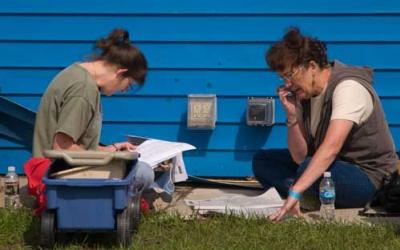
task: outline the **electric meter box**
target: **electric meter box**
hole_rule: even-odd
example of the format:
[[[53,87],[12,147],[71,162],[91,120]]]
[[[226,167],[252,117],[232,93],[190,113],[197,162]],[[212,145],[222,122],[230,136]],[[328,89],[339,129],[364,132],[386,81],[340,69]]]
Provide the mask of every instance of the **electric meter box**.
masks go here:
[[[217,100],[215,94],[189,94],[188,97],[187,127],[191,129],[209,129],[211,130],[215,128],[217,116]]]
[[[252,126],[270,126],[274,125],[275,121],[275,100],[271,97],[248,97],[246,117],[247,125]]]

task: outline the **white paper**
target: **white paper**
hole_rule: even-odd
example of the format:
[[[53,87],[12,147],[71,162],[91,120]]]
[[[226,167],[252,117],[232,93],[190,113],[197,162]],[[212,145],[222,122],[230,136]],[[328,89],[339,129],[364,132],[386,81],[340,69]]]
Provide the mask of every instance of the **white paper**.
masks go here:
[[[141,154],[139,160],[147,164],[153,168],[156,168],[158,164],[164,161],[169,159],[173,159],[173,178],[174,182],[186,181],[188,177],[182,155],[182,152],[188,150],[197,149],[192,145],[187,143],[173,142],[130,135],[127,136],[129,142],[137,146],[136,151]]]
[[[248,216],[252,215],[261,216],[267,216],[273,213],[279,209],[283,205],[284,201],[280,197],[276,189],[272,188],[264,193],[258,196],[250,196],[240,195],[224,197],[220,197],[212,199],[198,200],[185,200],[185,203],[192,208],[202,214],[213,213],[230,213],[240,215]]]
[[[185,181],[189,178],[188,177],[187,173],[183,159],[182,153],[179,153],[173,160],[174,169],[173,172],[173,183]]]
[[[184,143],[178,143],[159,140],[151,139],[145,141],[136,148],[136,151],[140,153],[140,160],[146,162],[151,166],[155,166],[161,162],[169,159],[184,151],[195,149],[192,145]]]

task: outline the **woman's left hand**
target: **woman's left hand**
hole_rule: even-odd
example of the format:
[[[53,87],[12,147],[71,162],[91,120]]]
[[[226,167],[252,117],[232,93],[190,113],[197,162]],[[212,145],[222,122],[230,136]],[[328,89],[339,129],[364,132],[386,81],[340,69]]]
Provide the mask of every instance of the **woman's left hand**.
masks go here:
[[[273,214],[269,216],[269,219],[274,222],[277,222],[280,221],[289,211],[293,216],[298,217],[302,216],[300,209],[300,204],[299,200],[294,198],[290,196],[288,196],[284,204],[278,211]]]

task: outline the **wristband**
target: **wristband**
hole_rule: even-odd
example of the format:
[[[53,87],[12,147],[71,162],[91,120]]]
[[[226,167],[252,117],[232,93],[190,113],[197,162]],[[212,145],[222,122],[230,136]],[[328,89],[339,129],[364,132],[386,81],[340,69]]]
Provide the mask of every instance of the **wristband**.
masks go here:
[[[115,151],[119,151],[119,149],[114,142],[112,145],[115,149]]]
[[[301,196],[302,195],[298,192],[291,190],[289,190],[288,195],[289,196],[297,200],[300,200]]]

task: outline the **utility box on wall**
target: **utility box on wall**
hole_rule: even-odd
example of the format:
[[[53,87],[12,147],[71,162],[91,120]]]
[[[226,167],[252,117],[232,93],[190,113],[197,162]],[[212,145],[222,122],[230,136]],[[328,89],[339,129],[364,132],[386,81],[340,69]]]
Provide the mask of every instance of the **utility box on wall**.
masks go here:
[[[247,107],[246,118],[247,125],[252,126],[272,126],[275,122],[275,100],[271,97],[248,97]]]
[[[213,129],[215,128],[217,113],[217,108],[216,95],[212,94],[189,94],[188,97],[188,109],[187,124],[188,128],[193,129]]]

